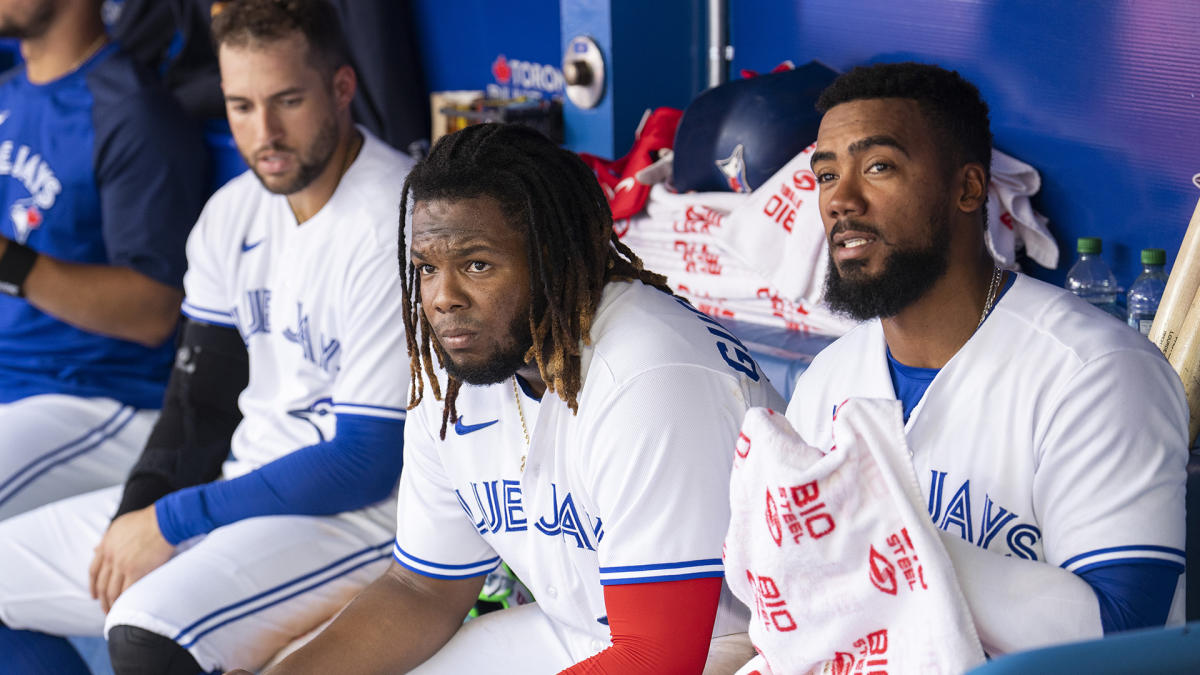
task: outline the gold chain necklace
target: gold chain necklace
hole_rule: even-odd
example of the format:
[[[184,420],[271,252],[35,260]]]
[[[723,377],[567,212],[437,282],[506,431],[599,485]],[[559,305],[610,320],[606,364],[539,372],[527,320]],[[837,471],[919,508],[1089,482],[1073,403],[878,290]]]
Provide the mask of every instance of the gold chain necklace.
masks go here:
[[[1002,276],[1003,272],[998,266],[994,266],[994,270],[982,313],[976,328],[976,332],[981,327],[991,310],[993,306]]]
[[[528,450],[530,446],[530,438],[520,398],[520,394],[515,373],[513,379],[513,391],[524,439],[526,452],[521,455],[520,470],[523,475],[525,469],[526,459]]]

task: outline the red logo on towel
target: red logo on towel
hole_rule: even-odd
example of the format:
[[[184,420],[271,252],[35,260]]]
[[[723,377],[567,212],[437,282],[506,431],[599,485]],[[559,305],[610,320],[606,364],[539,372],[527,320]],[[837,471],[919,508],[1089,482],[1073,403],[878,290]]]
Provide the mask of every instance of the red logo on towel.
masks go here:
[[[822,538],[836,530],[836,523],[827,506],[820,498],[820,490],[817,480],[804,484],[767,490],[766,519],[770,533],[777,545],[781,547],[784,530],[790,535],[794,543],[799,543],[806,534],[814,540]]]
[[[755,607],[757,616],[762,620],[765,628],[769,631],[773,629],[780,632],[787,632],[797,629],[797,624],[786,606],[786,601],[776,583],[771,577],[763,576],[756,577],[751,571],[747,570],[747,577],[755,596]]]
[[[782,546],[782,532],[777,505],[769,487],[766,493],[766,508],[765,515],[767,526],[772,538],[778,546]]]
[[[834,658],[827,662],[822,672],[831,675],[886,675],[888,640],[886,628],[869,634],[853,642],[853,648],[858,651],[859,656],[849,652],[836,652]]]
[[[872,545],[870,549],[869,560],[869,572],[871,582],[881,591],[890,595],[896,595],[898,589],[894,565]]]
[[[719,276],[723,273],[719,255],[715,252],[708,249],[706,244],[699,245],[680,240],[674,243],[674,249],[681,252],[686,272],[707,274]]]
[[[679,284],[675,289],[690,300],[695,308],[707,315],[718,318],[735,318],[735,312],[725,307],[727,299],[722,297],[715,298],[709,294],[698,291],[694,291],[685,285]]]
[[[722,226],[722,214],[706,206],[700,205],[692,205],[686,209],[683,221],[675,221],[672,226],[675,232],[683,234],[711,234],[710,230]]]
[[[735,450],[737,457],[744,459],[748,456],[751,445],[751,439],[743,433],[739,431],[739,436],[736,443]]]
[[[852,675],[856,660],[854,654],[847,652],[836,652],[834,658],[827,663],[827,670],[830,675]]]
[[[926,590],[928,587],[924,578],[923,567],[920,563],[906,528],[901,528],[899,531],[888,536],[886,543],[890,548],[891,558],[881,553],[872,545],[870,549],[869,563],[871,580],[881,591],[895,596],[899,587],[895,570],[898,566],[910,590],[915,591]]]
[[[923,567],[920,563],[906,528],[901,528],[900,532],[891,534],[886,541],[887,545],[892,547],[892,552],[896,557],[896,564],[901,570],[907,583],[911,590],[916,590],[918,582],[923,590],[928,588],[923,575]]]
[[[811,331],[804,319],[809,313],[801,300],[794,301],[781,296],[777,291],[769,287],[757,288],[756,297],[770,300],[773,315],[783,320],[787,330],[806,334]]]
[[[807,169],[802,169],[797,171],[793,175],[793,184],[797,189],[805,191],[812,191],[816,190],[817,186],[815,174],[811,171]]]
[[[852,645],[858,653],[858,657],[855,661],[852,672],[855,675],[887,675],[886,667],[888,662],[886,656],[889,647],[887,629],[882,629],[871,633],[857,640]]]

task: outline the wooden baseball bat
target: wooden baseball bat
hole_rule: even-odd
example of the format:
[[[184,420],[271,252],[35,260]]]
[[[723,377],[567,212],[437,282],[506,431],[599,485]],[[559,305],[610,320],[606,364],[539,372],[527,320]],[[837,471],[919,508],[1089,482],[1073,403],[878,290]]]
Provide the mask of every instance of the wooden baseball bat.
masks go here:
[[[1200,298],[1194,298],[1178,331],[1169,361],[1179,375],[1183,383],[1190,411],[1189,436],[1189,446],[1194,442],[1200,427]]]
[[[1197,292],[1200,288],[1200,203],[1199,201],[1186,231],[1148,337],[1156,344],[1172,364],[1179,371],[1175,355],[1181,335],[1181,327],[1185,322]]]

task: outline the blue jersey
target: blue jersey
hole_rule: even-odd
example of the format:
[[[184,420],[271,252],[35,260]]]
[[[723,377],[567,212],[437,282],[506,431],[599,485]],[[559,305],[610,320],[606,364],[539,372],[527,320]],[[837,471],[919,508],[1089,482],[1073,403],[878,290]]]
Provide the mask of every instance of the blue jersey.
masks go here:
[[[46,84],[31,84],[23,66],[8,72],[0,83],[0,234],[48,256],[70,262],[126,266],[165,284],[180,288],[186,267],[185,241],[205,199],[207,163],[199,131],[166,92],[113,45],[108,45],[73,72]],[[23,299],[0,294],[0,403],[44,393],[108,397],[139,408],[159,408],[173,353],[170,342],[155,348],[89,333],[42,312]]]

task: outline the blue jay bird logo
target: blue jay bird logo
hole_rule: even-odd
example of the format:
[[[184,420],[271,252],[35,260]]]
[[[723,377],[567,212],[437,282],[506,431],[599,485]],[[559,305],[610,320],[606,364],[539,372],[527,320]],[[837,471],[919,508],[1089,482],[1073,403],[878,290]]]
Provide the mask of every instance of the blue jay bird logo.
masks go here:
[[[39,227],[44,220],[42,212],[33,202],[33,197],[27,197],[14,202],[10,208],[10,218],[13,225],[14,239],[21,244],[25,244],[31,232]]]
[[[327,421],[334,419],[332,398],[321,398],[312,403],[308,408],[287,411],[289,415],[309,423],[315,430],[319,438],[319,442],[324,442],[328,440],[322,426],[328,427],[331,422]]]

